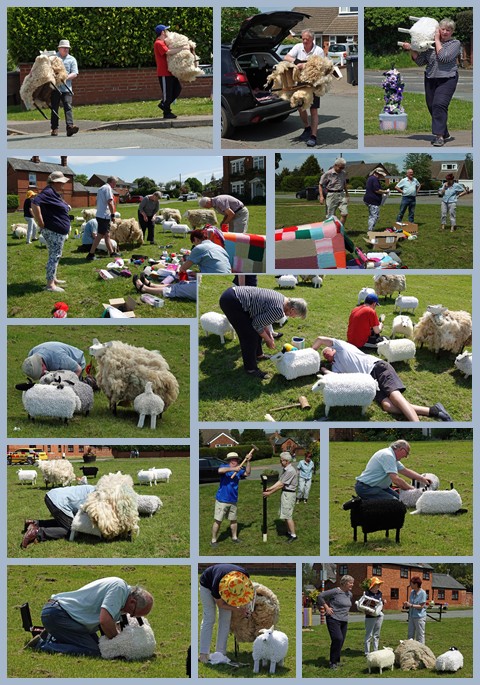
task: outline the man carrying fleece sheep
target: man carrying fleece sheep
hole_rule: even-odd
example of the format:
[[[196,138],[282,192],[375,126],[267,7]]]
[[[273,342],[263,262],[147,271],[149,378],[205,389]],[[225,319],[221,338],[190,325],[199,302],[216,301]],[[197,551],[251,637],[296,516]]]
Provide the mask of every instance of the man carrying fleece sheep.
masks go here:
[[[392,484],[402,490],[415,489],[409,484],[398,474],[420,482],[427,486],[431,484],[431,481],[414,471],[405,467],[400,460],[407,458],[411,450],[410,444],[405,440],[400,439],[393,442],[386,448],[379,450],[371,457],[362,473],[356,479],[355,490],[357,495],[363,499],[399,499],[399,493],[392,488]]]
[[[331,370],[321,367],[321,373],[363,373],[371,375],[378,382],[379,389],[375,398],[385,412],[395,415],[403,415],[405,420],[419,422],[419,416],[426,416],[443,421],[452,421],[452,418],[440,402],[430,407],[414,405],[404,398],[405,386],[391,364],[372,355],[366,354],[350,343],[325,336],[318,336],[312,345],[313,349],[317,350],[324,345],[323,356],[331,365]]]
[[[153,596],[140,586],[131,586],[119,577],[109,577],[96,580],[76,590],[54,594],[42,608],[41,621],[45,629],[41,634],[33,637],[25,647],[45,652],[77,655],[100,656],[97,631],[101,629],[103,634],[109,639],[115,638],[120,631],[117,625],[123,614],[128,614],[132,617],[142,617],[149,614],[153,605]]]
[[[154,53],[157,69],[157,74],[162,92],[162,99],[157,106],[163,111],[163,119],[176,119],[177,117],[171,110],[171,106],[180,95],[182,88],[180,81],[168,70],[167,54],[173,55],[185,49],[186,48],[168,48],[165,42],[166,32],[170,27],[162,24],[155,26],[156,38],[154,45]]]
[[[80,377],[86,364],[83,351],[73,346],[61,342],[51,341],[36,346],[30,350],[22,365],[22,370],[28,378],[34,381],[39,380],[46,372],[61,370],[68,370],[73,372]]]
[[[238,526],[237,515],[238,490],[240,479],[244,476],[249,477],[251,470],[251,466],[250,462],[254,451],[253,449],[245,456],[246,464],[244,468],[240,463],[239,455],[235,452],[229,452],[225,458],[228,462],[228,466],[218,468],[218,472],[221,477],[219,487],[216,495],[214,521],[212,528],[211,546],[214,547],[218,546],[217,539],[222,520],[225,518],[229,519],[232,538],[232,542],[237,544],[241,542],[237,536]]]

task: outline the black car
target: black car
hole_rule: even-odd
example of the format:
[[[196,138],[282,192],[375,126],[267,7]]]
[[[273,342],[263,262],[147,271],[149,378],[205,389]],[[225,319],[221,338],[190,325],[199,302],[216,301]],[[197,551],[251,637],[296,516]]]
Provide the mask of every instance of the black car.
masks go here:
[[[304,188],[296,193],[296,198],[299,199],[314,200],[318,200],[319,196],[319,190],[318,186],[309,186],[311,187]]]
[[[231,45],[222,45],[221,116],[221,137],[230,137],[236,127],[262,122],[268,120],[283,120],[296,110],[291,108],[290,103],[265,88],[267,78],[281,58],[274,51],[290,33],[295,26],[310,15],[299,12],[281,11],[274,11],[255,15],[247,19],[242,23],[237,36]]]

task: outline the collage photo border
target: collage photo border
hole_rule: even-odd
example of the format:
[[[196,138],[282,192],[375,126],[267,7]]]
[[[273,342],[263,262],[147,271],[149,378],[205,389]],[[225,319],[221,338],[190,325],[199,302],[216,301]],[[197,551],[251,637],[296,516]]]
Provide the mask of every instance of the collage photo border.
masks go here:
[[[191,565],[191,608],[192,680],[198,677],[196,657],[199,631],[197,614],[198,596],[198,563],[229,563],[232,558],[199,556],[199,519],[198,515],[199,499],[196,457],[199,450],[199,430],[208,428],[231,429],[231,422],[214,421],[199,423],[198,418],[198,319],[163,320],[137,319],[127,325],[190,325],[190,438],[108,439],[110,445],[129,443],[141,445],[155,444],[186,445],[190,447],[190,558],[168,559],[126,559],[138,565],[168,566]],[[345,427],[345,423],[332,421],[322,424],[311,422],[303,424],[292,421],[281,421],[282,430],[303,428],[320,431],[320,537],[318,553],[302,558],[286,556],[272,557],[235,557],[234,563],[268,563],[273,562],[296,564],[296,607],[302,606],[302,562],[357,563],[366,557],[331,557],[329,553],[329,429]],[[214,103],[213,146],[212,150],[166,150],[163,154],[155,150],[121,150],[125,155],[157,157],[168,156],[225,156],[239,151],[221,148],[219,108],[216,103],[220,102],[220,10],[222,6],[243,7],[249,3],[236,1],[227,3],[214,0],[210,2],[191,2],[192,6],[213,7],[214,65],[213,99]],[[10,391],[6,381],[7,326],[38,325],[61,326],[65,323],[56,319],[8,319],[4,276],[2,304],[2,322],[0,340],[3,344],[2,385],[5,389],[0,403],[3,413],[1,446],[5,455],[9,444],[19,444],[21,440],[7,434],[7,396]],[[358,87],[358,147],[347,152],[358,153],[379,152],[379,148],[365,148],[363,137],[363,11],[367,6],[388,8],[414,5],[418,8],[432,6],[431,2],[409,2],[405,0],[373,0],[358,3],[359,80]],[[0,581],[7,595],[7,570],[13,566],[111,565],[112,571],[125,564],[125,559],[54,559],[48,558],[34,559],[8,558],[6,536],[3,542],[0,569]],[[274,267],[275,185],[274,152],[288,153],[294,151],[283,148],[276,150],[245,150],[245,154],[256,153],[266,156],[267,208],[267,275],[280,274]],[[414,558],[418,562],[474,563],[474,580],[479,566],[478,551],[480,529],[473,530],[473,555],[464,557]],[[288,678],[279,678],[279,682],[300,683],[308,680],[302,678],[302,614],[298,610],[295,618],[296,632],[296,674]],[[45,4],[34,0],[13,2],[1,0],[2,16],[0,36],[7,45],[6,7],[41,7]],[[173,8],[180,4],[171,0],[156,3],[118,0],[116,7],[149,7],[154,15],[156,8]],[[111,3],[89,0],[73,0],[69,2],[54,0],[50,6],[89,7],[108,7]],[[477,411],[475,402],[479,399],[478,380],[472,381],[472,421],[455,423],[458,428],[476,427]],[[4,631],[0,652],[0,682],[10,680],[7,676],[7,631]],[[3,521],[7,521],[7,466],[4,458],[2,469],[4,485],[0,494]],[[471,276],[473,293],[480,292],[478,268],[452,271],[446,273]],[[68,325],[110,326],[109,320],[92,318],[78,319],[71,318]],[[294,4],[283,1],[262,0],[260,7],[267,9],[292,9]],[[474,119],[474,145],[458,152],[473,152],[475,171],[477,164],[479,125]],[[6,159],[16,149],[8,144],[4,135],[4,163],[2,168],[3,180],[6,188]],[[388,424],[376,422],[368,423],[352,422],[347,425],[352,428],[385,428]],[[94,149],[70,151],[72,157],[76,154],[100,156],[110,151]],[[381,562],[409,563],[412,558],[382,555]],[[242,428],[272,428],[274,424],[242,421]],[[16,683],[48,683],[51,679],[41,678],[15,678]],[[304,5],[319,7],[338,6],[339,2],[319,0]],[[472,296],[473,331],[475,335],[479,304]],[[473,633],[474,645],[480,637],[479,619],[474,614]],[[408,273],[444,275],[446,271],[435,269],[424,271],[411,269]],[[1,82],[6,93],[6,49],[2,56],[3,68]],[[474,7],[474,35],[478,36],[480,9]],[[473,483],[477,482],[479,472],[474,444]],[[7,256],[4,250],[0,258],[5,276],[8,270]],[[479,85],[474,87],[474,108],[479,110]],[[181,678],[155,678],[159,682],[180,682]],[[474,202],[474,226],[479,224],[479,211]],[[478,254],[478,237],[474,232],[473,255]],[[411,428],[411,423],[395,422],[395,428]],[[88,444],[97,445],[105,443],[100,439],[88,439]],[[480,675],[478,664],[474,661],[473,678]],[[452,6],[452,2],[440,0],[435,6]],[[240,683],[253,682],[251,677],[234,679]],[[470,678],[458,677],[455,682],[471,682]],[[28,441],[42,443],[48,439],[39,437]],[[5,122],[7,118],[5,97],[2,105]],[[124,681],[146,682],[141,678],[133,677]],[[111,678],[100,678],[95,682],[110,683]],[[474,40],[474,53],[478,60],[479,51]],[[7,223],[6,202],[4,198],[4,215]],[[76,443],[87,443],[85,439],[79,438]],[[8,620],[17,621],[17,616],[9,616]],[[474,502],[478,512],[478,496]],[[343,683],[346,679],[339,677],[337,681]],[[348,274],[355,279],[359,274]],[[48,155],[57,153],[48,149]]]

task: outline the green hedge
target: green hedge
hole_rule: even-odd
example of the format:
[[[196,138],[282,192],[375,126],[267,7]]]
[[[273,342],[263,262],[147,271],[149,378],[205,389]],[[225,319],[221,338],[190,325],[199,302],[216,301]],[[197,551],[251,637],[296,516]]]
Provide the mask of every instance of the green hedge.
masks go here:
[[[237,452],[242,459],[244,458],[246,454],[250,451],[252,447],[251,443],[244,445],[240,444],[233,447],[221,447],[215,448],[201,447],[199,451],[200,457],[217,457],[220,459],[224,459],[228,453],[232,451]],[[252,461],[259,460],[272,457],[276,464],[276,457],[273,453],[271,443],[255,443],[259,450],[253,453]]]
[[[18,209],[19,205],[19,199],[18,195],[14,194],[8,194],[7,197],[7,210],[10,211],[15,211]]]
[[[155,26],[160,23],[168,23],[172,30],[186,35],[197,44],[196,52],[202,63],[210,63],[213,48],[212,33],[213,14],[211,7],[174,7],[166,9],[150,7],[10,7],[7,14],[8,28],[7,42],[9,53],[16,62],[33,62],[40,50],[55,50],[59,40],[64,38],[70,41],[73,55],[77,60],[80,68],[134,68],[154,66],[153,43],[155,39]]]

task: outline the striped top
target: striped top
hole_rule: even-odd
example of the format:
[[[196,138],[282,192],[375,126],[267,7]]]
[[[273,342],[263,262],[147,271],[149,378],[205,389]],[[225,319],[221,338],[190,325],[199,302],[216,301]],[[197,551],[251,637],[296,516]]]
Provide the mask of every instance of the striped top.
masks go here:
[[[433,48],[417,55],[414,61],[418,66],[422,66],[426,65],[426,69],[425,74],[427,78],[450,78],[455,76],[458,70],[457,63],[457,58],[460,53],[461,47],[460,40],[452,39],[442,44],[442,48],[438,52]]]
[[[280,320],[284,315],[284,309],[285,297],[280,293],[269,289],[244,286],[234,286],[233,290],[244,311],[249,314],[252,320],[252,325],[255,330],[260,333],[268,326]]]

